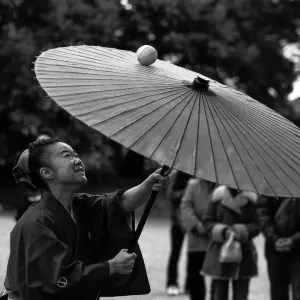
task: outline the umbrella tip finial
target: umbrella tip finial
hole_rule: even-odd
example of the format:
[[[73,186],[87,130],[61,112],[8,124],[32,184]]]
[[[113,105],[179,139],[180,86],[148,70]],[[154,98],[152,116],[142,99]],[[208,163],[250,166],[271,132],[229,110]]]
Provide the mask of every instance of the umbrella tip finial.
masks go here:
[[[197,90],[204,91],[208,91],[209,87],[209,80],[202,78],[199,76],[196,78],[195,78],[192,84],[192,88],[196,89]]]

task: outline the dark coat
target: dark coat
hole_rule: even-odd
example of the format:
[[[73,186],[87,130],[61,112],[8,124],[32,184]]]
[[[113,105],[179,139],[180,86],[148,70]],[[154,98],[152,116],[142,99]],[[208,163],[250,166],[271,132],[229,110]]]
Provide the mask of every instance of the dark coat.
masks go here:
[[[286,198],[278,199],[273,197],[269,197],[259,196],[257,203],[257,212],[261,229],[266,239],[266,251],[275,251],[275,243],[279,238],[284,237],[291,237],[293,241],[293,246],[292,251],[287,254],[290,256],[294,256],[300,259],[299,251],[300,249],[300,203],[299,199]]]
[[[191,177],[191,176],[179,171],[176,171],[171,174],[169,186],[168,185],[167,197],[171,203],[171,220],[174,224],[181,225],[180,222],[180,207],[181,201],[183,196],[188,182]]]
[[[212,199],[208,207],[206,214],[203,219],[204,226],[210,237],[210,241],[207,250],[202,272],[206,275],[216,279],[228,279],[249,278],[257,275],[257,254],[252,239],[259,234],[259,227],[256,218],[256,210],[255,206],[256,196],[254,193],[246,192],[239,193],[234,199],[231,195],[229,191],[224,185],[216,189],[212,195]],[[220,263],[219,260],[221,248],[224,242],[224,231],[227,227],[234,230],[238,239],[241,243],[241,247],[243,256],[241,263]]]
[[[75,194],[73,204],[76,224],[63,205],[48,192],[43,193],[41,200],[30,207],[17,223],[11,233],[10,242],[10,254],[5,282],[5,288],[18,293],[22,300],[70,299],[74,300],[85,299],[95,299],[101,286],[109,277],[109,265],[108,261],[100,262],[96,258],[97,254],[92,246],[92,238],[88,221],[92,219],[99,224],[99,230],[105,232],[107,228],[112,226],[114,219],[120,220],[130,216],[122,210],[119,199],[123,192],[118,190],[115,194],[96,196],[85,194]],[[127,233],[131,229],[123,223],[123,232]],[[104,243],[101,247],[106,248]]]

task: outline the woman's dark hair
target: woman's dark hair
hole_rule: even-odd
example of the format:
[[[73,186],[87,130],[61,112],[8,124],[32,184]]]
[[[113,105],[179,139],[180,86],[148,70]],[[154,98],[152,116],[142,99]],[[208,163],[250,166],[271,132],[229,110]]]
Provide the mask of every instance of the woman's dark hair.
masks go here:
[[[48,189],[47,185],[41,177],[40,172],[40,168],[48,165],[47,160],[49,153],[48,149],[50,145],[52,145],[61,141],[57,138],[42,138],[44,139],[39,139],[29,145],[29,163],[30,175],[33,185],[38,188]]]
[[[55,135],[53,130],[52,130],[48,128],[42,128],[44,129],[40,129],[38,132],[38,136],[45,135],[49,137],[49,138],[53,138],[54,134]]]

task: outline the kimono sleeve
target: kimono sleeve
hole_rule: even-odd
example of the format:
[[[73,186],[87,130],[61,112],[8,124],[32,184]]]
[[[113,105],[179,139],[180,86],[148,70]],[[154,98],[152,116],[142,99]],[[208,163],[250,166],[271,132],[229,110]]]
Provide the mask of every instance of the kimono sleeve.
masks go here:
[[[134,224],[135,216],[134,212],[127,212],[123,209],[122,202],[122,195],[126,192],[120,189],[112,193],[105,193],[101,195],[93,195],[82,193],[77,195],[78,198],[86,203],[87,213],[88,213],[89,221],[94,226],[98,226],[98,232],[105,232],[109,228],[113,228],[117,227],[120,222],[124,225],[124,221],[129,226],[131,230],[134,230]]]
[[[71,289],[76,289],[82,282],[86,280],[90,282],[105,280],[109,275],[109,264],[106,262],[88,265],[84,265],[82,261],[71,261],[68,246],[58,239],[54,232],[40,223],[36,222],[30,222],[24,229],[24,241],[26,246],[25,251],[25,283],[22,288],[26,289],[21,292],[25,299],[36,299],[36,293],[41,292],[51,294],[58,294],[63,293]]]

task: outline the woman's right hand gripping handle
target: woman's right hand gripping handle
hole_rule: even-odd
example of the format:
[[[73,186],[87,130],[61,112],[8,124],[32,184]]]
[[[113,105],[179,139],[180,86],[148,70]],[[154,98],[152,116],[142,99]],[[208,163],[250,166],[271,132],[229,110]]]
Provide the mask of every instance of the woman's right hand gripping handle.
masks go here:
[[[115,273],[123,274],[127,274],[131,273],[137,256],[135,253],[129,253],[128,254],[127,249],[122,249],[114,258],[108,261],[109,262],[110,270],[110,275],[114,274]]]

